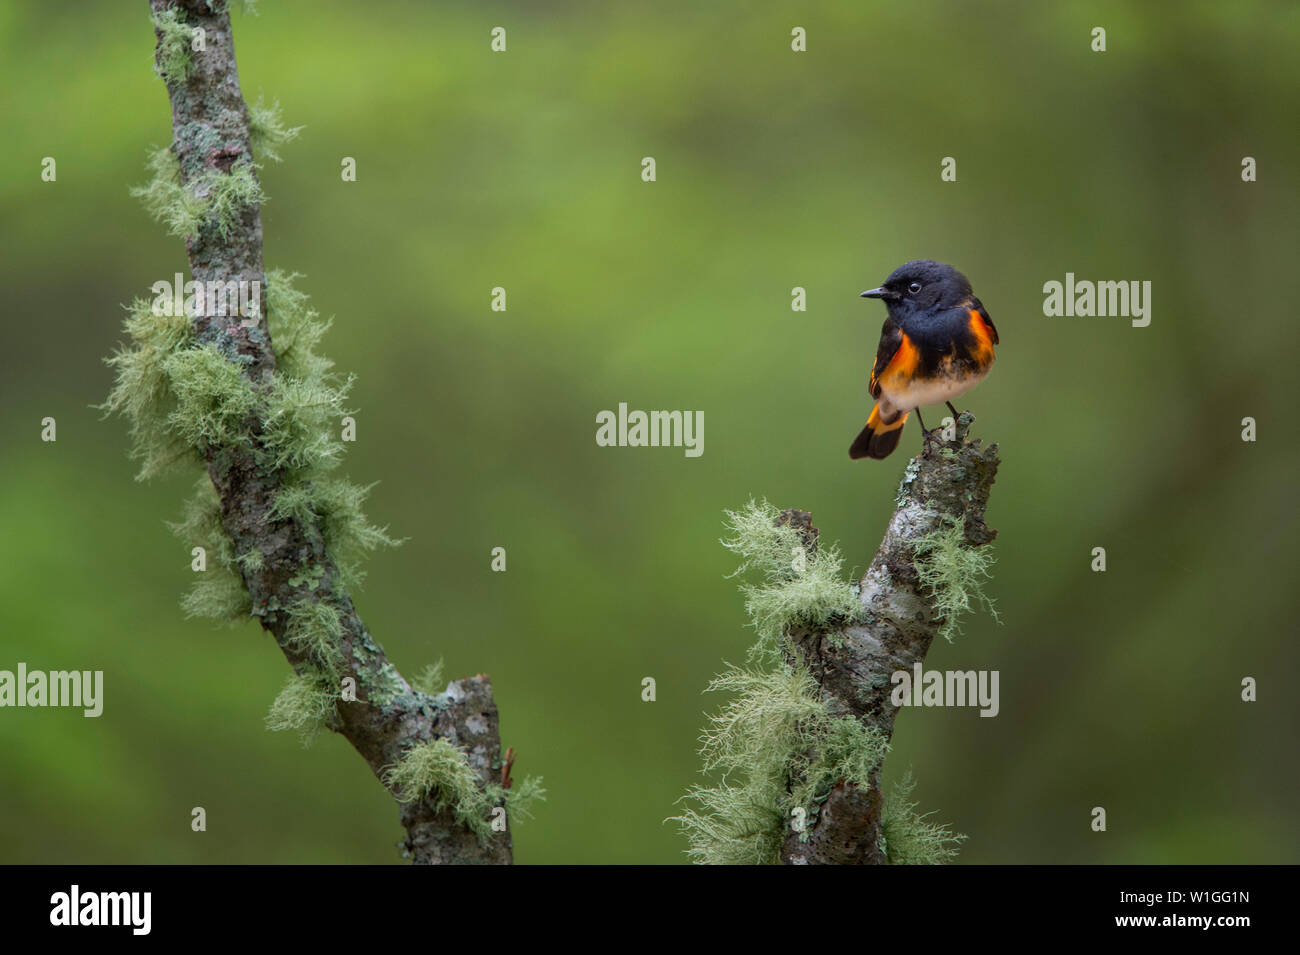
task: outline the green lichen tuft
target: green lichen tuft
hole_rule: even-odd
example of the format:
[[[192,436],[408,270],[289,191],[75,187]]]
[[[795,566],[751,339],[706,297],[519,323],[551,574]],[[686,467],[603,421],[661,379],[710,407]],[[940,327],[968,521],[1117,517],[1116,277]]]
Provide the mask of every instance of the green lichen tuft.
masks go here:
[[[315,520],[319,522],[326,544],[338,567],[342,585],[349,589],[359,587],[364,580],[364,573],[361,568],[362,560],[378,547],[400,546],[401,540],[389,536],[387,529],[370,523],[365,517],[363,505],[370,488],[357,485],[343,479],[320,478],[313,481],[297,481],[285,484],[278,492],[270,514],[270,518],[291,517],[301,520]]]
[[[803,728],[814,720],[823,707],[815,696],[815,685],[806,671],[786,667],[768,672],[732,667],[711,681],[708,691],[735,693],[735,697],[709,719],[700,741],[704,772],[720,775],[716,786],[692,786],[683,798],[686,808],[674,818],[688,839],[687,853],[696,863],[750,865],[776,863],[784,835],[787,790],[795,770],[794,763],[803,745]]]
[[[169,8],[153,15],[153,23],[159,34],[158,50],[155,59],[155,71],[169,87],[187,80],[193,66],[191,54],[194,36],[194,29],[182,22],[176,9]]]
[[[976,607],[984,607],[996,620],[998,616],[992,600],[984,592],[984,581],[989,578],[994,558],[990,546],[972,547],[965,540],[964,519],[953,520],[945,518],[938,528],[918,540],[915,546],[915,564],[921,584],[928,589],[937,616],[944,620],[938,633],[950,642],[959,634],[962,615]]]
[[[782,642],[790,625],[818,627],[858,619],[860,612],[855,588],[840,578],[842,559],[834,547],[819,548],[817,555],[808,555],[800,528],[777,522],[781,514],[769,504],[751,501],[740,512],[725,512],[730,535],[721,543],[743,560],[737,572],[758,571],[762,583],[741,585],[759,641],[750,650],[748,667],[730,666],[709,684],[708,691],[730,693],[733,697],[710,717],[701,738],[702,772],[716,775],[716,783],[692,787],[681,800],[686,809],[674,818],[688,839],[687,853],[695,862],[710,864],[776,864],[794,816],[802,816],[806,833],[816,825],[821,805],[837,782],[872,786],[890,746],[884,733],[850,715],[832,716],[815,680]]]
[[[352,377],[340,386],[315,378],[299,378],[277,375],[267,401],[264,419],[264,449],[261,462],[269,469],[284,470],[296,473],[328,471],[341,462],[343,447],[336,424],[348,412],[344,405]]]
[[[206,551],[207,570],[197,573],[191,588],[182,599],[181,606],[187,617],[200,617],[232,625],[247,619],[252,608],[232,543],[222,527],[220,502],[206,474],[196,482],[195,492],[183,507],[182,520],[168,526],[187,549],[200,545]]]
[[[257,180],[254,164],[246,159],[234,163],[227,174],[212,170],[195,191],[200,195],[206,195],[207,207],[207,222],[223,239],[227,239],[234,231],[247,207],[264,203],[266,198]]]
[[[518,781],[512,789],[506,790],[496,783],[480,786],[478,774],[469,763],[465,754],[444,738],[417,743],[409,747],[398,762],[384,768],[383,779],[400,803],[411,802],[427,798],[433,802],[436,812],[451,808],[458,823],[474,832],[482,845],[491,837],[492,810],[504,804],[509,816],[522,821],[530,817],[537,802],[546,799],[541,777],[529,777]]]
[[[385,768],[383,780],[399,801],[405,803],[427,798],[432,801],[436,810],[453,809],[457,822],[476,833],[481,841],[485,843],[491,832],[489,815],[494,805],[486,789],[480,786],[477,772],[469,763],[465,754],[444,738],[419,742],[408,748],[398,762]]]
[[[131,348],[120,347],[106,362],[115,369],[115,385],[107,400],[98,407],[107,414],[121,414],[128,420],[132,442],[132,457],[142,462],[136,480],[146,480],[172,470],[181,463],[196,465],[200,459],[194,448],[174,432],[169,422],[177,403],[165,361],[173,354],[190,347],[192,340],[191,325],[185,316],[155,315],[149,300],[137,298],[128,308],[125,329],[131,341]]]
[[[314,478],[338,465],[344,451],[340,430],[341,418],[350,413],[345,404],[354,378],[341,379],[332,372],[333,362],[314,351],[329,327],[307,303],[307,296],[292,285],[296,275],[274,270],[268,273],[266,290],[268,323],[275,346],[278,371],[268,402],[266,417],[267,466],[286,469],[300,477]]]
[[[365,578],[361,562],[378,548],[399,546],[402,541],[389,535],[386,528],[370,523],[364,513],[363,504],[372,487],[356,485],[349,481],[330,478],[315,482],[312,506],[319,520],[327,544],[335,558],[343,582],[348,588],[359,587]]]
[[[881,826],[883,846],[888,864],[911,865],[940,865],[952,862],[959,853],[961,844],[967,837],[963,834],[955,833],[945,824],[926,821],[928,813],[923,815],[916,812],[917,804],[909,800],[915,784],[909,771],[891,790],[884,800]]]
[[[146,164],[154,176],[147,185],[134,187],[129,191],[133,197],[140,198],[149,214],[173,236],[185,238],[196,234],[208,210],[208,203],[182,184],[178,162],[169,147],[161,147],[150,152]]]
[[[282,161],[278,149],[297,138],[304,127],[286,127],[283,123],[279,101],[267,106],[260,95],[257,102],[248,105],[250,137],[255,156],[278,162]]]
[[[300,596],[286,607],[273,597],[261,613],[286,615],[286,644],[300,652],[304,672],[288,681],[267,718],[271,729],[297,729],[307,739],[336,717],[334,685],[342,664],[342,619],[335,598],[362,581],[361,563],[372,550],[401,543],[365,517],[363,506],[370,488],[328,476],[342,458],[341,420],[352,379],[339,380],[331,361],[315,350],[329,327],[292,283],[295,275],[273,270],[265,274],[266,319],[276,348],[276,371],[253,385],[238,354],[226,354],[212,344],[198,345],[189,317],[155,314],[152,302],[139,298],[130,305],[125,325],[130,341],[108,360],[116,372],[114,387],[101,409],[127,417],[142,481],[181,463],[224,465],[233,451],[250,454],[256,467],[281,486],[267,518],[316,525],[340,573],[326,582],[324,567],[308,559],[295,569],[288,583]],[[176,158],[168,148],[150,153],[151,182],[132,191],[172,234],[189,239],[201,233],[230,237],[250,206],[265,201],[252,161],[238,161],[226,172],[205,169],[184,184]],[[254,549],[237,555],[223,527],[220,503],[206,474],[175,531],[187,544],[206,548],[208,564],[182,602],[186,613],[230,621],[246,619],[252,611],[243,575],[262,571],[269,555]],[[463,755],[445,745],[413,749],[391,772],[391,786],[403,792],[433,793],[484,839],[490,808],[503,804],[524,816],[544,793],[539,780],[523,779],[511,793],[496,785],[481,786]],[[260,155],[279,160],[279,148],[296,137],[299,129],[284,127],[277,105],[250,107],[251,137]],[[189,30],[170,10],[162,16],[162,67],[170,84],[187,73]],[[364,669],[368,701],[382,707],[410,689],[394,668]],[[364,632],[352,649],[362,661],[378,652]],[[425,675],[430,687],[441,675],[435,672]]]
[[[339,610],[333,604],[309,597],[304,597],[287,607],[286,637],[288,644],[307,656],[315,666],[332,677],[337,674],[342,662],[340,642],[342,637],[342,622]]]
[[[720,542],[743,560],[735,573],[756,572],[762,583],[741,585],[741,590],[746,599],[746,609],[759,638],[749,654],[750,662],[772,663],[782,658],[781,643],[785,629],[792,625],[823,626],[837,619],[852,619],[861,611],[855,586],[842,576],[842,558],[834,545],[822,545],[811,555],[806,552],[799,529],[788,525],[777,526],[779,511],[769,503],[750,500],[742,510],[724,512],[731,536]]]
[[[260,400],[238,365],[228,361],[213,344],[175,351],[162,360],[162,370],[167,375],[176,404],[168,416],[168,425],[180,441],[205,453],[214,449],[234,449],[248,446],[251,440],[249,424]]]
[[[223,568],[209,567],[208,571],[197,577],[190,589],[181,599],[181,607],[185,616],[210,619],[220,623],[234,625],[247,619],[251,611],[251,604],[243,579]]]
[[[418,691],[430,696],[437,696],[444,691],[443,675],[444,665],[441,659],[435,663],[428,664],[411,682],[412,687]]]
[[[151,151],[147,164],[154,176],[148,184],[131,188],[131,195],[141,199],[147,211],[174,236],[189,239],[205,227],[215,231],[224,239],[229,237],[239,224],[244,211],[248,206],[265,202],[266,198],[257,180],[254,164],[245,159],[234,163],[228,173],[213,169],[197,176],[188,184],[182,182],[178,162],[168,147]]]
[[[528,776],[516,781],[511,789],[502,791],[509,818],[513,822],[520,822],[533,818],[535,809],[538,803],[545,801],[547,792],[543,785],[543,777]],[[489,786],[490,790],[500,789],[496,786]]]
[[[792,804],[804,808],[811,822],[817,814],[817,809],[838,781],[865,787],[871,785],[873,776],[879,769],[889,749],[889,742],[880,731],[849,715],[817,722],[811,735],[816,757],[792,792]]]
[[[271,706],[265,721],[267,729],[274,731],[298,731],[304,747],[309,747],[322,730],[333,728],[337,721],[336,705],[338,693],[329,674],[319,671],[308,670],[300,674],[295,672],[287,678],[281,691]]]
[[[267,305],[267,319],[273,342],[279,371],[286,376],[307,379],[319,379],[329,374],[334,365],[333,361],[317,353],[315,349],[332,323],[320,319],[319,313],[310,307],[308,295],[294,287],[294,280],[300,277],[299,273],[286,273],[276,268],[266,272],[265,296]]]
[[[708,685],[709,691],[734,693],[734,697],[712,716],[701,738],[702,771],[720,776],[717,785],[692,787],[684,798],[687,808],[674,819],[688,838],[687,854],[700,864],[776,864],[793,809],[802,808],[810,825],[815,823],[818,805],[838,779],[866,785],[889,749],[881,734],[850,717],[831,718],[812,678],[803,668],[784,665],[770,671],[730,667]]]

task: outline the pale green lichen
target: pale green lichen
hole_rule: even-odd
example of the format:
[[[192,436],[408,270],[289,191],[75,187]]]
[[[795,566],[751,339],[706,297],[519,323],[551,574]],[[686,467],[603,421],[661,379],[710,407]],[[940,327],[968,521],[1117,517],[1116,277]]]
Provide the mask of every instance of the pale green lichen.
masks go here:
[[[266,198],[257,180],[254,164],[245,158],[234,163],[227,173],[213,171],[206,175],[196,192],[207,197],[207,221],[223,239],[227,239],[234,230],[247,207],[264,203]]]
[[[154,175],[148,184],[131,188],[131,195],[141,199],[150,215],[176,237],[188,238],[208,227],[225,239],[233,232],[246,208],[267,201],[256,178],[256,166],[246,159],[235,162],[227,173],[212,168],[187,184],[182,182],[179,166],[171,150],[165,147],[151,151],[147,164]]]
[[[175,397],[166,364],[168,357],[190,346],[193,331],[185,315],[156,315],[149,300],[138,298],[127,309],[125,330],[132,343],[130,348],[120,346],[107,362],[115,371],[115,385],[107,400],[99,407],[107,414],[120,414],[128,419],[132,441],[132,457],[142,462],[136,480],[145,480],[167,472],[182,463],[197,465],[201,459],[196,449],[175,433],[170,426],[170,417],[175,407]]]
[[[182,184],[178,163],[170,148],[164,147],[150,151],[146,165],[154,175],[148,184],[131,188],[130,192],[133,197],[140,198],[149,214],[174,237],[185,238],[196,234],[207,212],[208,203]]]
[[[546,797],[541,778],[521,780],[517,789],[505,790],[498,784],[480,785],[478,773],[469,763],[465,754],[444,738],[420,742],[408,748],[398,762],[383,769],[383,780],[399,801],[405,803],[426,799],[431,800],[436,812],[451,808],[458,823],[474,832],[484,844],[492,834],[492,810],[502,805],[522,819],[529,817],[536,802]]]
[[[743,560],[735,573],[758,572],[760,584],[743,583],[740,589],[746,600],[746,608],[759,639],[748,655],[751,662],[773,663],[782,657],[781,640],[786,627],[796,625],[819,627],[838,619],[851,619],[861,611],[855,586],[842,576],[842,558],[834,545],[820,545],[814,554],[808,554],[798,528],[788,525],[777,526],[779,511],[767,502],[750,500],[740,511],[726,511],[726,522],[731,535],[720,542]]]
[[[195,34],[193,28],[182,22],[176,8],[168,8],[154,15],[152,19],[159,36],[155,65],[155,71],[169,87],[183,81],[188,77],[193,65],[191,53]]]
[[[325,569],[319,563],[307,562],[300,566],[288,581],[289,588],[305,588],[313,590],[319,585],[325,574]]]
[[[968,544],[965,538],[964,519],[951,520],[944,518],[936,529],[922,537],[915,544],[915,564],[921,584],[928,590],[936,615],[944,620],[938,633],[950,642],[960,633],[960,622],[963,615],[976,607],[983,607],[997,620],[998,615],[993,603],[984,591],[984,581],[991,576],[990,569],[995,560],[989,545],[975,547]]]
[[[297,138],[304,127],[287,127],[283,123],[279,101],[267,106],[260,95],[257,101],[248,105],[250,138],[255,155],[277,162],[282,160],[278,149]]]
[[[689,841],[688,855],[701,864],[776,864],[793,810],[801,808],[810,825],[815,823],[818,804],[838,779],[866,786],[889,748],[882,735],[851,717],[831,718],[811,676],[801,667],[782,666],[770,671],[731,667],[709,684],[709,691],[734,693],[734,697],[712,716],[701,738],[702,771],[720,776],[717,785],[692,787],[683,798],[687,808],[676,818]]]
[[[204,547],[207,569],[196,573],[195,580],[180,602],[187,617],[200,617],[232,625],[248,618],[250,601],[230,539],[222,527],[220,502],[206,474],[196,481],[195,492],[183,507],[181,520],[168,526],[187,548]]]
[[[163,359],[163,369],[168,378],[176,403],[168,418],[170,429],[182,442],[204,453],[212,449],[235,449],[249,446],[251,441],[249,422],[260,400],[238,365],[228,361],[213,344],[177,350]]]
[[[181,599],[181,608],[186,616],[204,618],[226,624],[233,625],[246,620],[251,610],[251,604],[245,585],[240,577],[224,568],[210,568],[206,573],[198,576],[188,592]]]
[[[287,607],[286,643],[305,655],[322,671],[331,675],[336,674],[342,661],[340,642],[342,635],[342,622],[339,610],[333,604],[307,597],[294,602]]]
[[[330,553],[335,560],[343,586],[349,589],[360,586],[365,579],[361,564],[364,558],[380,547],[398,546],[403,542],[388,535],[387,528],[372,524],[365,517],[363,504],[372,486],[360,486],[349,481],[331,478],[318,478],[311,481],[287,483],[278,491],[269,516],[273,519],[287,517],[318,522]]]
[[[917,814],[917,804],[911,801],[910,796],[915,784],[909,771],[890,791],[884,801],[881,823],[881,841],[889,864],[912,865],[938,865],[951,863],[957,856],[967,835],[953,832],[946,824],[926,821],[929,814]]]
[[[804,670],[785,667],[766,672],[730,667],[711,682],[707,690],[736,694],[721,710],[711,715],[701,738],[702,772],[720,775],[715,786],[692,786],[683,798],[683,814],[673,817],[689,840],[688,855],[697,863],[754,865],[775,863],[783,840],[788,791],[803,744],[805,726],[823,710],[811,678]]]
[[[533,818],[536,805],[545,800],[547,791],[543,786],[543,776],[529,776],[518,780],[509,790],[503,790],[505,803],[509,817],[513,821],[521,822]],[[490,785],[490,799],[495,798],[500,786]]]
[[[237,557],[237,562],[242,569],[247,572],[254,573],[261,570],[264,565],[264,558],[260,551],[252,550]]]
[[[294,287],[294,281],[302,276],[298,273],[287,273],[277,268],[266,271],[265,299],[267,306],[267,321],[275,348],[278,370],[286,376],[303,379],[320,380],[329,374],[334,365],[332,360],[317,353],[315,349],[331,325],[331,321],[321,319],[318,312],[310,307],[308,295]]]
[[[880,731],[851,716],[833,718],[824,717],[814,724],[810,737],[816,758],[801,775],[801,782],[792,790],[791,805],[803,807],[812,822],[818,806],[823,802],[833,786],[839,781],[863,787],[871,785],[873,775],[878,771],[889,749],[889,742]]]
[[[371,550],[400,543],[364,517],[363,506],[369,488],[326,476],[343,455],[338,429],[351,379],[338,381],[331,361],[314,350],[329,327],[293,285],[294,275],[271,269],[265,276],[266,321],[276,347],[276,370],[268,382],[253,386],[240,363],[211,344],[198,345],[188,316],[154,314],[151,301],[137,298],[129,307],[125,327],[131,342],[108,359],[116,372],[114,387],[101,409],[127,417],[142,481],[182,463],[200,465],[236,451],[250,453],[258,469],[274,475],[281,488],[267,518],[315,522],[340,573],[329,584],[334,597],[361,582],[360,562]],[[323,566],[306,560],[287,581],[299,595],[285,607],[274,595],[258,613],[285,614],[286,644],[301,654],[303,672],[290,678],[266,717],[271,730],[296,729],[307,743],[323,728],[335,728],[342,622],[338,607],[318,592],[326,579]],[[151,182],[131,191],[171,234],[188,239],[203,232],[228,237],[238,226],[248,207],[265,201],[252,161],[237,161],[228,172],[209,169],[183,184],[175,155],[166,147],[150,153]],[[385,777],[396,792],[434,797],[484,839],[489,828],[488,809],[502,805],[524,817],[544,794],[540,779],[524,779],[509,793],[496,784],[481,786],[463,754],[441,741],[413,748]],[[182,601],[186,613],[228,621],[247,619],[252,610],[242,574],[260,571],[266,558],[256,549],[237,556],[222,523],[220,502],[206,475],[174,531],[189,544],[206,548],[208,563]],[[170,9],[158,21],[163,36],[159,64],[169,85],[188,75],[190,31]],[[299,130],[284,126],[277,106],[259,102],[250,107],[250,133],[254,148],[273,160]],[[365,669],[367,700],[382,707],[408,688],[391,664],[375,674]],[[364,633],[353,644],[358,655],[374,656]]]
[[[747,609],[759,637],[746,668],[730,666],[709,684],[708,691],[733,694],[730,700],[710,716],[701,738],[702,772],[716,776],[714,784],[692,786],[683,798],[683,812],[673,818],[688,839],[687,855],[699,864],[776,864],[794,819],[803,819],[803,839],[817,823],[821,805],[839,781],[862,787],[874,785],[890,745],[884,732],[850,715],[832,716],[815,680],[782,641],[791,625],[819,627],[860,618],[856,590],[840,577],[841,559],[834,547],[820,548],[817,557],[808,556],[800,529],[778,522],[780,514],[772,505],[751,501],[739,512],[725,512],[730,535],[721,543],[743,559],[739,572],[758,571],[762,583],[742,585]],[[896,856],[907,861],[930,849],[933,857],[953,840],[946,830],[917,818],[904,792],[892,809]]]
[[[411,682],[412,687],[418,691],[430,696],[437,696],[444,691],[443,675],[444,665],[441,659],[434,663],[428,664]]]
[[[337,719],[338,692],[329,674],[318,671],[307,670],[302,673],[290,674],[280,693],[272,704],[265,721],[268,731],[297,731],[304,747],[310,746],[320,732],[333,726]]]
[[[340,387],[319,378],[299,378],[277,375],[267,400],[264,418],[264,463],[267,468],[298,473],[327,471],[337,466],[342,457],[343,447],[335,423],[349,413],[343,404],[353,380],[350,376]]]

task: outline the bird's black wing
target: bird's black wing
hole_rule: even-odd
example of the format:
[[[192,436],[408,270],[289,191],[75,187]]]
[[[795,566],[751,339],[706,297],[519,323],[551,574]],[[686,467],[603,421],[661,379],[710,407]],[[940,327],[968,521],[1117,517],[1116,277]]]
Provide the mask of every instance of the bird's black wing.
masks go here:
[[[882,328],[882,332],[875,363],[869,381],[869,392],[873,398],[879,398],[880,392],[879,376],[883,373],[895,355],[903,340],[902,328],[891,317],[886,320]]]

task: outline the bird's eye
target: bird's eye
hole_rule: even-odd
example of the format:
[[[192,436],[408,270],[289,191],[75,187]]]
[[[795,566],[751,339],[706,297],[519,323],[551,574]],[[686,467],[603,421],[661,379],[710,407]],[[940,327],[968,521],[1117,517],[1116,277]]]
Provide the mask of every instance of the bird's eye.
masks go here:
[[[918,293],[922,287],[921,283],[917,282],[913,282],[908,287],[909,291],[914,294]]]

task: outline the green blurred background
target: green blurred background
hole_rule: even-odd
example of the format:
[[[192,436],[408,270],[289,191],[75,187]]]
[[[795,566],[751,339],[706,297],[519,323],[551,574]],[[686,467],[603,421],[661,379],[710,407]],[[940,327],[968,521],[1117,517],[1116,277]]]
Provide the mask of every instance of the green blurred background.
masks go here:
[[[518,773],[544,775],[550,801],[514,832],[519,863],[682,862],[683,839],[665,819],[696,774],[705,683],[752,642],[720,537],[722,510],[756,496],[807,509],[860,573],[874,554],[917,431],[885,462],[849,462],[884,309],[855,297],[908,258],[937,257],[967,272],[1003,336],[995,374],[962,402],[1004,456],[988,517],[1000,533],[992,591],[1004,623],[972,617],[958,643],[934,647],[928,666],[1001,670],[1001,714],[919,709],[902,714],[887,775],[913,769],[921,804],[969,835],[962,862],[1300,862],[1297,816],[1294,382],[1300,13],[1294,4],[654,3],[334,3],[264,0],[256,17],[234,14],[244,95],[277,100],[302,135],[264,175],[266,264],[306,274],[299,284],[335,323],[324,349],[358,377],[359,436],[344,470],[375,488],[369,513],[409,542],[374,559],[358,605],[369,627],[408,676],[442,656],[449,676],[490,672]],[[0,668],[104,668],[105,714],[95,721],[70,710],[0,710],[0,862],[397,862],[397,809],[343,740],[327,735],[308,750],[262,723],[287,671],[272,641],[252,624],[229,631],[181,616],[190,550],[168,534],[193,477],[134,483],[124,422],[99,418],[125,302],[185,266],[184,247],[152,223],[127,188],[143,181],[146,148],[171,141],[145,1],[90,4],[0,3],[0,211],[5,348],[0,359]],[[594,415],[623,401],[633,408],[704,410],[705,454],[596,447]],[[1042,316],[1043,282],[1078,278],[1152,281],[1152,322]],[[1260,679],[1259,703],[1239,701],[1242,677]],[[489,53],[489,30],[507,27],[508,53]],[[508,572],[489,572],[490,548],[507,547]],[[1109,832],[1090,832],[1089,810],[1107,807]],[[190,832],[190,807],[207,808],[208,832]],[[1257,157],[1259,182],[1241,182],[1241,157]],[[1107,547],[1109,572],[1089,572],[1094,546]],[[358,182],[340,181],[341,157],[357,157]],[[58,443],[38,439],[45,415],[58,418]],[[40,181],[41,157],[57,158],[58,182]],[[958,182],[940,182],[942,157],[957,158]],[[641,157],[657,158],[658,182],[641,182]],[[807,29],[808,53],[789,50],[794,25]],[[807,313],[790,311],[792,287],[808,289]],[[640,701],[642,677],[657,678],[658,702]],[[488,308],[496,285],[508,288],[508,312]],[[1259,441],[1239,439],[1246,415],[1258,419]],[[1108,52],[1089,49],[1096,25],[1108,29]]]

